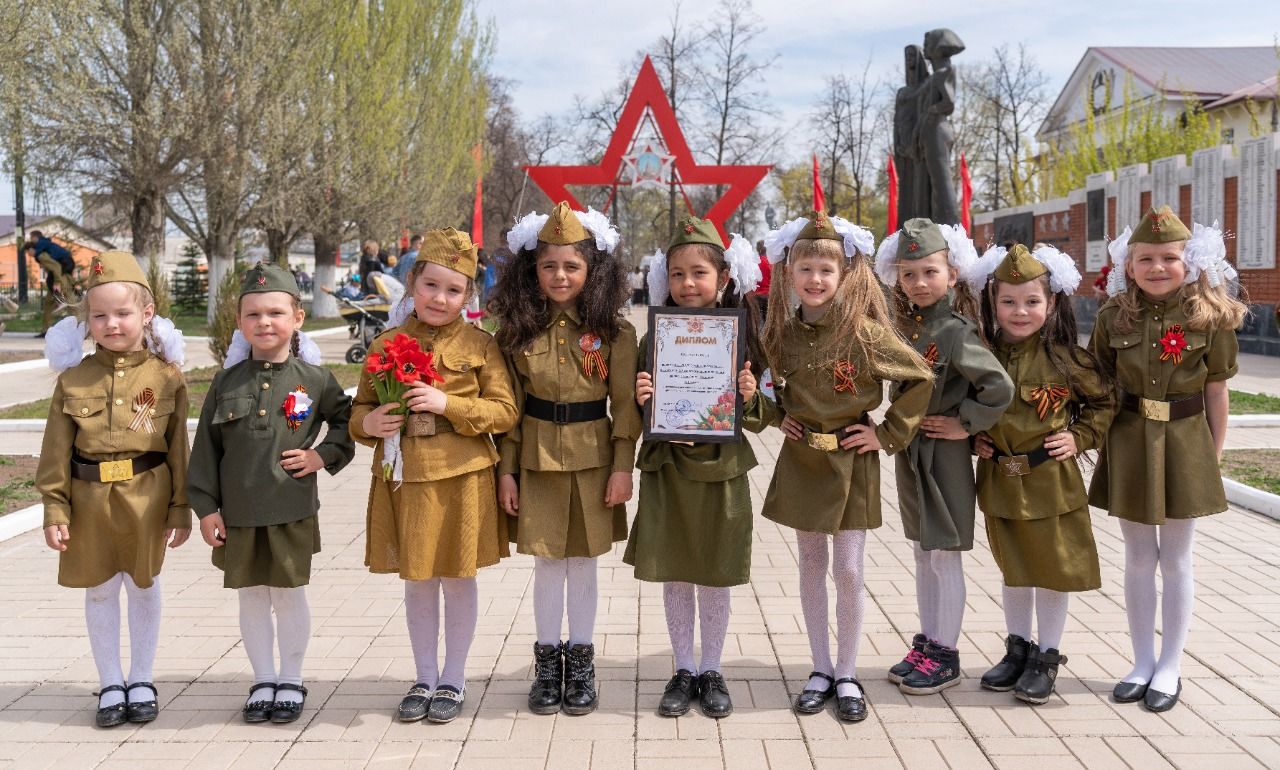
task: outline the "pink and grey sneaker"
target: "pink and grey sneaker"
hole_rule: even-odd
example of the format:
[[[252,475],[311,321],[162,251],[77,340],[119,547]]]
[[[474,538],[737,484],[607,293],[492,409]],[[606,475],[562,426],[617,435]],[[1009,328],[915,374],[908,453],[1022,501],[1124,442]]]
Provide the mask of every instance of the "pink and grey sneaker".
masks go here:
[[[961,673],[958,650],[929,641],[926,646],[922,661],[918,662],[912,671],[904,677],[899,686],[900,691],[906,694],[917,695],[933,694],[954,685],[959,684]]]
[[[888,674],[888,680],[899,685],[904,679],[924,657],[924,651],[928,640],[924,634],[918,633],[913,638],[911,647],[904,659],[890,668]]]

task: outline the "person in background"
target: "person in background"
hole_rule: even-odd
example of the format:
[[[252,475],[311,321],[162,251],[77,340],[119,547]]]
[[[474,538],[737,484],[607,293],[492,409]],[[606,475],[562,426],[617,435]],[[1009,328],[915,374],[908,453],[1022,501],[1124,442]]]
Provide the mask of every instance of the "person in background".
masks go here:
[[[628,277],[628,284],[631,291],[631,295],[630,306],[645,306],[646,276],[642,269],[637,265],[634,270]]]
[[[406,283],[407,278],[417,258],[423,239],[422,235],[415,234],[410,238],[409,245],[409,249],[401,255],[394,269],[391,271],[393,276],[403,284]]]
[[[756,244],[756,250],[759,257],[759,266],[762,274],[762,278],[755,292],[757,307],[760,313],[760,319],[762,326],[766,323],[768,306],[768,301],[771,279],[771,271],[772,267],[767,255],[764,240],[758,240]]]
[[[43,234],[41,230],[32,230],[24,246],[24,252],[28,257],[37,261],[44,270],[47,290],[42,304],[43,310],[41,330],[36,336],[42,338],[52,324],[53,315],[58,306],[60,299],[68,301],[72,300],[73,278],[76,266],[70,251]]]
[[[387,260],[383,258],[378,241],[374,239],[364,241],[359,259],[358,268],[362,280],[361,288],[364,295],[376,294],[377,292],[371,281],[371,272],[383,272]]]

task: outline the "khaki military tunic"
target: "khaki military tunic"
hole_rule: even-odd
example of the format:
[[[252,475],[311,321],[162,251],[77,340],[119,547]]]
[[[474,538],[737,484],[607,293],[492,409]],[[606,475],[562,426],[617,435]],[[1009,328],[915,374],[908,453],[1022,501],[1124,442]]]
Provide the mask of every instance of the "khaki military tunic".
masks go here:
[[[402,326],[379,335],[370,346],[370,353],[380,353],[387,341],[399,333],[406,333],[434,352],[436,368],[445,381],[437,385],[448,397],[444,414],[435,419],[448,421],[454,430],[430,436],[402,436],[403,484],[383,480],[381,468],[383,441],[364,432],[363,419],[380,404],[369,377],[362,378],[353,404],[349,429],[354,440],[375,448],[367,523],[366,564],[374,573],[397,573],[405,580],[474,576],[479,568],[494,564],[509,553],[506,517],[498,512],[493,467],[500,458],[489,434],[508,432],[516,424],[517,410],[505,361],[492,336],[458,318],[446,326],[432,327],[411,316]]]
[[[1059,591],[1080,591],[1100,588],[1100,573],[1079,460],[1058,461],[1051,458],[1023,475],[1010,477],[995,460],[979,459],[977,466],[978,503],[986,515],[989,543],[1007,586],[1038,587]],[[1079,453],[1099,447],[1115,412],[1110,389],[1099,374],[1072,363],[1067,350],[1060,355],[1071,369],[1073,388],[1054,366],[1037,335],[1020,343],[998,342],[994,352],[1007,371],[1016,389],[1013,402],[998,422],[986,432],[1001,455],[1023,455],[1043,447],[1046,436],[1066,429],[1073,434]],[[1067,389],[1061,398],[1049,399],[1042,419],[1039,410],[1049,388]]]
[[[774,363],[774,372],[779,382],[779,409],[812,431],[830,434],[858,421],[882,403],[884,381],[905,383],[900,393],[875,430],[884,451],[893,456],[907,447],[925,415],[932,393],[932,374],[915,359],[906,343],[894,332],[868,319],[864,320],[876,338],[880,363],[870,367],[862,354],[846,362],[852,366],[852,390],[842,390],[833,365],[816,361],[816,355],[832,332],[830,313],[810,325],[797,314],[788,323],[785,332],[782,360]],[[881,526],[880,459],[877,452],[838,451],[828,452],[810,447],[806,440],[784,440],[763,508],[765,518],[800,530],[833,534],[841,530],[872,529]]]
[[[59,376],[52,398],[36,477],[45,509],[44,526],[67,524],[71,536],[60,555],[59,584],[68,587],[94,587],[123,571],[141,588],[151,587],[165,560],[165,529],[190,529],[191,521],[185,486],[189,451],[186,428],[187,390],[180,370],[145,350],[119,354],[99,347],[94,354]],[[126,460],[154,451],[167,454],[167,462],[125,481],[103,482],[71,478],[71,453],[92,461]],[[152,431],[129,429],[136,415],[135,398],[151,388],[155,404],[148,408]]]
[[[624,555],[624,562],[633,566],[635,578],[650,582],[685,582],[706,586],[723,587],[746,584],[750,579],[753,518],[748,472],[758,464],[753,451],[746,438],[734,443],[702,443],[667,441],[646,441],[641,444],[636,464],[641,473],[637,510]],[[776,420],[776,405],[759,391],[743,408],[742,428],[757,434]],[[650,372],[648,334],[640,342],[637,367]],[[757,378],[763,368],[753,361]]]
[[[916,350],[934,367],[935,379],[927,414],[960,418],[961,425],[971,436],[992,427],[1013,399],[1013,385],[1001,364],[982,341],[973,322],[952,310],[950,293],[929,308],[913,308],[900,328]],[[896,483],[905,535],[926,550],[972,550],[973,541],[976,487],[969,439],[933,439],[919,432],[905,451],[896,455]],[[894,387],[893,400],[897,399],[903,386]]]
[[[641,420],[635,404],[636,331],[631,324],[623,320],[619,336],[611,342],[598,339],[584,326],[576,309],[559,312],[526,350],[508,357],[516,403],[522,410],[526,394],[551,402],[582,402],[609,399],[609,418],[560,425],[525,415],[501,441],[499,473],[518,475],[520,514],[508,520],[518,552],[546,558],[595,557],[609,551],[613,542],[626,539],[626,505],[604,506],[608,478],[612,472],[632,473]],[[587,353],[598,345],[597,353],[607,366],[607,378],[598,367],[598,360]]]
[[[1227,504],[1212,435],[1205,412],[1169,422],[1146,419],[1138,413],[1121,409],[1111,424],[1090,488],[1089,503],[1132,522],[1159,525],[1169,518],[1193,518],[1227,510]],[[1207,383],[1226,380],[1237,374],[1238,341],[1234,330],[1189,330],[1179,295],[1159,303],[1142,301],[1143,313],[1131,333],[1121,334],[1114,329],[1118,306],[1109,302],[1099,313],[1090,346],[1108,370],[1114,372],[1119,389],[1137,396],[1166,402],[1201,393]],[[1160,359],[1163,348],[1159,341],[1173,324],[1182,325],[1187,345],[1179,363]]]

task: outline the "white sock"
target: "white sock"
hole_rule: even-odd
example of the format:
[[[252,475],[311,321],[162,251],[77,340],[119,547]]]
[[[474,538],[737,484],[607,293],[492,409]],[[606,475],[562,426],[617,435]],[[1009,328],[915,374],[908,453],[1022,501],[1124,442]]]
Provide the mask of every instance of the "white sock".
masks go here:
[[[130,640],[130,683],[153,682],[153,668],[158,646],[162,603],[160,577],[156,575],[150,588],[139,588],[128,574],[123,574],[123,584],[128,597],[128,621]],[[155,700],[158,696],[148,687],[135,688],[130,687],[128,695],[130,701],[141,702]]]
[[[561,630],[564,611],[567,560],[534,556],[534,608],[537,643],[544,645],[559,645],[561,640]]]
[[[856,677],[856,660],[862,629],[865,603],[864,580],[864,557],[866,538],[866,530],[842,530],[833,537],[833,576],[836,587],[837,641],[837,656],[835,675],[837,679]],[[841,697],[860,697],[863,693],[855,683],[837,684],[837,695]]]
[[[718,587],[696,586],[701,643],[701,672],[719,671],[730,617],[731,587]]]
[[[1177,688],[1181,661],[1194,609],[1194,589],[1193,554],[1195,519],[1168,519],[1160,528],[1159,558],[1163,584],[1161,653],[1150,683],[1151,688],[1161,693],[1174,694]]]
[[[921,633],[930,639],[937,639],[938,630],[938,586],[932,565],[931,551],[924,551],[919,542],[914,542],[913,551],[915,567],[915,581]]]
[[[1039,637],[1037,641],[1041,650],[1059,649],[1068,616],[1069,593],[1059,592],[1043,588],[1035,588],[1035,610]]]
[[[275,612],[280,665],[278,682],[303,685],[302,669],[311,632],[311,617],[304,586],[290,588],[270,588],[270,600]],[[276,697],[276,702],[303,702],[304,696],[300,691],[278,690]]]
[[[1016,635],[1026,640],[1031,641],[1033,637],[1032,631],[1035,597],[1035,589],[1030,587],[1018,587],[1002,586],[1002,606],[1005,617],[1007,632],[1011,635]]]
[[[440,578],[419,581],[405,580],[405,606],[407,626],[416,667],[416,682],[426,685],[429,690],[434,690],[439,680],[438,654],[440,605]]]
[[[797,554],[799,571],[801,604],[811,651],[813,671],[834,674],[835,668],[830,656],[827,580],[828,556],[828,534],[813,532],[797,531]],[[810,677],[804,689],[823,691],[830,687],[830,682],[820,677]]]
[[[274,652],[274,629],[271,614],[270,588],[263,586],[238,588],[239,610],[239,620],[243,646],[253,669],[255,683],[276,682]],[[251,693],[246,702],[264,700],[266,695],[264,691],[260,693]]]
[[[959,551],[931,550],[931,570],[933,574],[937,591],[936,598],[936,624],[932,639],[949,648],[957,647],[966,608],[967,595],[963,567],[963,554]]]
[[[1150,683],[1156,667],[1155,638],[1155,622],[1157,595],[1155,576],[1160,554],[1157,526],[1137,523],[1121,519],[1119,523],[1123,537],[1125,554],[1124,589],[1125,602],[1134,660],[1133,668],[1121,681],[1131,683]]]
[[[438,684],[451,685],[463,691],[465,683],[465,666],[478,621],[478,586],[476,578],[441,578],[445,604],[445,660]]]
[[[597,558],[572,557],[567,560],[567,610],[570,645],[590,644],[593,639],[598,600],[597,577]]]
[[[101,687],[126,684],[121,666],[120,645],[121,622],[120,617],[120,591],[123,573],[118,573],[98,586],[86,589],[85,600],[86,625],[91,649],[98,672]],[[99,708],[114,706],[125,701],[125,694],[116,690],[100,695]]]
[[[698,672],[694,663],[694,639],[695,589],[692,583],[681,582],[665,582],[663,586],[663,599],[668,631],[677,670],[683,669],[696,674]]]

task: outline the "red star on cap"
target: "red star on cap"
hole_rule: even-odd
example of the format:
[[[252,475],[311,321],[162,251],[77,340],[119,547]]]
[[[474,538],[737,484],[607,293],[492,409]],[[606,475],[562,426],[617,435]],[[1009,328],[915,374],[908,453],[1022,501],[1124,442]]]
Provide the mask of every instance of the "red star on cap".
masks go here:
[[[257,277],[256,281],[258,285],[266,285],[267,281],[266,276],[261,274]]]
[[[684,232],[687,234],[692,234],[696,228],[691,224],[686,224],[684,227]]]
[[[102,275],[104,271],[104,268],[101,262],[97,260],[94,260],[92,267],[95,275]]]

